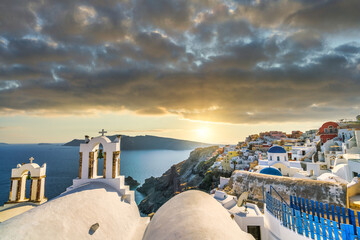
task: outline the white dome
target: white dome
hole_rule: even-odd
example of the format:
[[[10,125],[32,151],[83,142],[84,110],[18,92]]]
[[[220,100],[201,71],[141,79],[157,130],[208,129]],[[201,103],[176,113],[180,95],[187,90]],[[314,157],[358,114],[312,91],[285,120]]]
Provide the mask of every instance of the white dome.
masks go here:
[[[229,240],[254,239],[251,235],[242,231],[233,219],[232,220],[228,211],[210,195],[200,191],[194,190],[189,190],[174,197],[164,204],[155,214],[147,228],[143,239],[147,240],[192,239],[224,239]]]
[[[332,171],[333,174],[341,178],[346,180],[347,178],[347,174],[348,176],[347,171],[348,165],[346,164],[339,164],[335,166]]]
[[[6,239],[104,239],[134,239],[134,235],[142,228],[142,233],[145,226],[140,226],[142,222],[136,205],[123,202],[115,190],[107,185],[99,183],[92,183],[76,189],[72,192],[54,199],[29,211],[10,219],[0,224],[0,231],[2,236],[6,236]],[[90,228],[94,223],[99,223],[99,228],[90,236]]]

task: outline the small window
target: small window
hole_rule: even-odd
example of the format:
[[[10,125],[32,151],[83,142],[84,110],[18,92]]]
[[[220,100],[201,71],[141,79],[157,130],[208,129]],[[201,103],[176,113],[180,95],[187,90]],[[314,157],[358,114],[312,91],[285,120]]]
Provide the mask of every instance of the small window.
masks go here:
[[[270,156],[270,161],[272,161],[272,156]]]
[[[247,226],[247,232],[253,236],[256,240],[261,240],[261,235],[260,226]]]
[[[277,157],[277,161],[280,161],[280,157],[278,155]]]
[[[328,133],[328,129],[326,127],[324,130],[325,133]]]
[[[284,161],[288,161],[286,159],[286,156],[284,156]]]

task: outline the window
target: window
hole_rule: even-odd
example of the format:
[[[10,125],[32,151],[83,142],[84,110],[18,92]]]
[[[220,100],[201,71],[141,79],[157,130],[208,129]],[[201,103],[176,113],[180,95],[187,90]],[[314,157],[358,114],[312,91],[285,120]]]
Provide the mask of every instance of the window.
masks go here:
[[[324,130],[325,133],[328,133],[328,129],[326,127]]]
[[[284,156],[284,161],[288,161],[286,159],[286,156]]]
[[[333,126],[329,126],[329,129],[330,133],[333,133]]]
[[[357,172],[353,172],[353,177],[358,177],[358,173]]]
[[[278,155],[277,157],[277,161],[280,161],[280,157]]]
[[[256,240],[261,240],[261,235],[260,226],[247,226],[247,232],[253,236]]]
[[[270,161],[272,161],[272,156],[270,156]]]

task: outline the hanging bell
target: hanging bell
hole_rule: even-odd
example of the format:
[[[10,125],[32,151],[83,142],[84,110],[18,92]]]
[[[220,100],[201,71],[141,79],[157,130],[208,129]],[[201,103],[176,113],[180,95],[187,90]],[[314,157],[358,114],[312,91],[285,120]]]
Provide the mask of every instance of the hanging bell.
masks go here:
[[[31,174],[30,171],[27,177],[27,180],[31,180]]]
[[[103,150],[101,149],[99,150],[98,159],[102,159],[103,157]]]

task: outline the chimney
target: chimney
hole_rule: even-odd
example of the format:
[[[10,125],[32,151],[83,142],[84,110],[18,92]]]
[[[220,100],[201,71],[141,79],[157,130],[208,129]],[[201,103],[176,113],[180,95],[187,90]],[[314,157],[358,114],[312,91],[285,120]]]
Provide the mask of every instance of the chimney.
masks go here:
[[[89,136],[87,135],[85,135],[85,142],[86,144],[90,142]]]
[[[360,147],[360,130],[353,131],[355,132],[355,135],[357,147]]]

